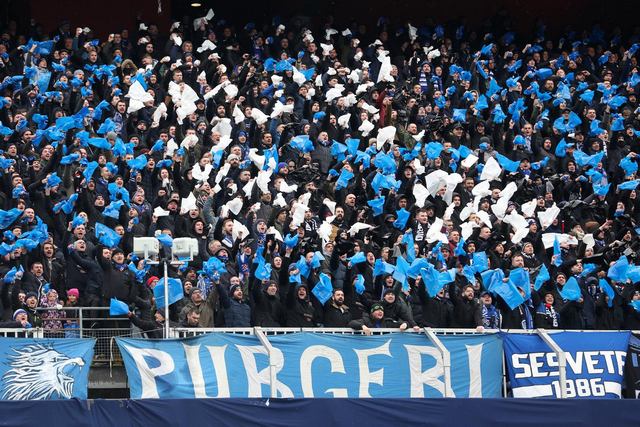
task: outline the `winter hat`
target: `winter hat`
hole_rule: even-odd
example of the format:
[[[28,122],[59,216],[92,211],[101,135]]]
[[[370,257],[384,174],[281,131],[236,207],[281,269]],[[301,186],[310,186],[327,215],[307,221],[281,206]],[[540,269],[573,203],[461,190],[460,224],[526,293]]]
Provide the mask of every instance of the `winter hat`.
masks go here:
[[[394,292],[393,288],[385,288],[383,292],[383,296],[385,296],[390,293],[394,294]]]
[[[72,288],[67,291],[67,296],[75,296],[77,299],[79,296],[79,290],[76,288]]]
[[[25,297],[25,301],[32,297],[37,298],[37,294],[34,292],[30,292],[26,293]]]
[[[112,257],[119,253],[120,253],[124,254],[123,250],[120,248],[117,247],[113,249],[111,255]]]
[[[384,311],[384,309],[382,305],[378,303],[376,303],[371,306],[370,313],[372,313],[378,310],[380,310]]]
[[[28,313],[23,309],[18,309],[14,311],[13,316],[13,320],[16,320],[16,318],[19,314],[23,314],[28,315]]]
[[[151,287],[151,286],[154,281],[158,281],[160,279],[156,276],[152,276],[147,279],[146,284],[147,287]]]
[[[229,290],[229,294],[232,295],[234,294],[237,289],[241,288],[241,286],[239,284],[235,284],[235,285],[230,286]]]

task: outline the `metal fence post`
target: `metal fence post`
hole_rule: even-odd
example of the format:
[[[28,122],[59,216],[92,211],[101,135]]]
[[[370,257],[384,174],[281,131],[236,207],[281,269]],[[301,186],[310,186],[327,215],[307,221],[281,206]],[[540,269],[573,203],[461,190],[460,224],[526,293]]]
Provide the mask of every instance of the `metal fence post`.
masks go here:
[[[79,326],[79,330],[80,338],[84,338],[83,320],[84,318],[83,311],[84,313],[84,308],[80,308],[79,311],[79,320],[78,318]]]
[[[270,343],[266,335],[261,327],[254,327],[254,334],[257,336],[261,343],[266,349],[269,360],[269,371],[270,393],[271,398],[277,398],[276,375],[276,366],[273,360],[273,347]]]
[[[451,371],[450,352],[444,345],[431,328],[425,327],[423,330],[425,334],[431,342],[439,351],[441,355],[443,361],[444,375],[444,397],[452,397],[449,392],[451,389]]]
[[[567,398],[566,379],[566,357],[565,353],[551,337],[545,329],[537,328],[536,332],[545,343],[553,350],[556,355],[558,359],[559,374],[560,392],[560,398],[564,399]]]

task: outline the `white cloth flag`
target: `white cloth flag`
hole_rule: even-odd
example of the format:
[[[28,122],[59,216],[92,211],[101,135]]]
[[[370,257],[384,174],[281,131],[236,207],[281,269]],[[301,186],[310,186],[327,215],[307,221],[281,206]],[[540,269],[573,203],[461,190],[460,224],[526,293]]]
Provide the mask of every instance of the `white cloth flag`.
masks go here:
[[[480,178],[481,181],[487,180],[489,181],[497,179],[502,173],[502,169],[497,161],[492,157],[486,162],[486,163],[482,171]]]

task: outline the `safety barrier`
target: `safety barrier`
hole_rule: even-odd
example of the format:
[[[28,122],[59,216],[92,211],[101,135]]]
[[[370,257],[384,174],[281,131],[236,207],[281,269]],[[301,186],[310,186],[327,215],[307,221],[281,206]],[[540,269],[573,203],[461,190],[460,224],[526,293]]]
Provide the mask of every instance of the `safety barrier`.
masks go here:
[[[114,337],[144,337],[143,332],[131,324],[127,317],[109,317],[109,307],[63,307],[59,308],[38,308],[37,312],[42,315],[51,311],[61,311],[65,313],[65,317],[61,319],[43,319],[43,328],[34,328],[43,338],[96,338],[96,343],[94,349],[94,364],[122,364],[122,357],[117,347],[113,342]],[[49,322],[58,323],[61,327],[46,327]]]
[[[406,330],[402,333],[423,333],[438,350],[441,356],[444,369],[445,397],[449,397],[448,392],[451,388],[451,369],[450,354],[437,335],[471,335],[494,334],[500,332],[523,334],[537,334],[557,355],[559,362],[559,374],[561,381],[561,398],[566,398],[566,358],[564,353],[551,337],[553,333],[562,331],[547,331],[543,329],[527,330],[482,330],[470,329],[424,328],[418,331],[411,329]],[[266,350],[270,360],[269,369],[270,379],[275,378],[275,365],[271,359],[272,347],[268,340],[268,336],[299,332],[307,332],[327,334],[363,335],[363,332],[348,328],[266,328],[257,327],[253,328],[170,328],[170,338],[180,338],[191,337],[211,333],[225,333],[249,335],[256,335]],[[502,381],[503,397],[507,396],[508,381],[505,363],[503,359],[502,368]],[[398,328],[380,328],[371,330],[372,335],[381,335],[398,332]],[[275,382],[271,380],[271,397],[276,397]]]
[[[50,310],[63,310],[76,316],[59,319],[65,325],[76,325],[73,327],[54,328],[12,329],[0,329],[0,336],[9,337],[54,338],[96,338],[94,364],[108,363],[114,365],[122,364],[122,357],[117,346],[113,342],[114,337],[130,337],[145,338],[145,333],[131,324],[127,318],[112,318],[108,316],[108,307],[75,307],[58,309],[38,309],[42,312]],[[561,398],[567,398],[566,381],[566,354],[553,339],[553,334],[562,331],[538,329],[532,330],[487,330],[444,328],[425,328],[418,331],[410,329],[402,332],[408,334],[422,333],[439,350],[444,368],[445,390],[449,390],[451,381],[450,362],[450,354],[438,337],[446,335],[465,335],[494,334],[500,332],[516,334],[537,334],[556,355],[558,362],[560,393]],[[271,354],[272,348],[268,337],[299,332],[309,332],[323,334],[362,335],[364,332],[345,328],[193,328],[171,327],[168,338],[186,338],[211,333],[218,333],[248,335],[255,335],[265,348],[270,359],[270,376],[275,377],[275,365],[271,365]],[[390,328],[371,329],[373,335],[381,335],[398,332],[398,329]],[[508,383],[506,367],[503,359],[502,373],[503,379],[503,395],[507,396]],[[585,333],[602,331],[584,330]],[[275,386],[272,390],[272,396],[275,397]]]

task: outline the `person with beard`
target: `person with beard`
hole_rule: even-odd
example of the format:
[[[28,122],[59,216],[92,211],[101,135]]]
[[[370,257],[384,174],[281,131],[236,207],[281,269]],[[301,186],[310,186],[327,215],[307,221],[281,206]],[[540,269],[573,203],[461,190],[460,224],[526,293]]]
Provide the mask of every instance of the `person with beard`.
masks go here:
[[[417,288],[421,304],[421,316],[422,320],[419,325],[420,326],[436,328],[444,328],[451,327],[453,323],[453,306],[449,300],[445,297],[445,288],[440,289],[434,298],[427,294],[425,285],[421,278],[419,279]]]
[[[221,304],[224,310],[225,327],[230,327],[234,328],[239,327],[251,327],[251,321],[252,317],[251,308],[249,304],[244,298],[245,295],[240,284],[234,284],[230,286],[228,292],[224,289],[224,285],[219,282],[216,285],[220,298]]]
[[[257,218],[266,219],[271,218],[274,209],[272,205],[272,196],[271,192],[262,192],[259,199],[260,207],[255,213]],[[255,185],[254,188],[258,188]]]
[[[38,261],[32,263],[30,269],[24,275],[22,279],[22,290],[25,292],[33,292],[38,295],[42,295],[42,290],[44,285],[48,283],[44,275],[44,269],[42,263]]]
[[[171,231],[172,235],[175,235],[176,231],[176,224],[180,222],[178,221],[179,214],[178,201],[172,197],[166,204],[165,210],[166,210],[170,213],[168,215],[157,217],[155,215],[152,217],[152,221],[148,231],[148,234],[151,236],[155,235],[156,230],[162,230],[167,229]]]
[[[203,298],[201,289],[194,287],[191,289],[190,300],[181,310],[179,314],[179,319],[182,324],[188,324],[188,314],[195,311],[199,316],[199,320],[198,327],[209,328],[214,327],[214,318],[216,314],[215,309],[218,303],[218,299],[219,295],[217,291],[217,286],[214,286],[215,291],[210,291],[207,296],[206,300]]]
[[[65,283],[65,270],[64,259],[61,255],[57,255],[55,246],[53,244],[51,239],[49,239],[43,243],[39,254],[34,253],[33,252],[29,258],[42,263],[43,269],[43,275],[45,282],[50,284],[53,289],[56,289],[61,296],[66,296],[65,292],[66,288]]]
[[[396,294],[399,290],[399,285],[394,288],[386,288],[384,289],[381,303],[384,309],[385,317],[391,319],[400,325],[400,329],[404,330],[408,328],[412,328],[417,331],[418,327],[415,322],[409,307],[402,299],[397,297]]]
[[[286,327],[317,327],[319,317],[316,309],[310,299],[309,292],[307,285],[303,283],[296,286],[290,286],[287,296],[286,303]]]
[[[97,258],[99,264],[103,271],[103,302],[104,306],[108,306],[112,297],[128,304],[134,304],[138,294],[135,278],[125,262],[125,257],[123,251],[118,248],[111,250],[104,247],[99,247],[99,252]]]
[[[285,310],[278,292],[278,284],[275,280],[261,281],[255,278],[251,283],[250,289],[253,306],[253,326],[268,327],[283,327],[286,323],[285,314]]]
[[[66,253],[68,257],[66,261],[66,286],[71,289],[72,288],[78,289],[81,296],[80,305],[87,307],[98,307],[102,305],[103,285],[103,272],[100,266],[92,257],[88,256],[86,243],[82,238],[69,245]]]
[[[482,317],[481,304],[475,297],[475,292],[472,285],[468,284],[463,287],[461,292],[457,290],[455,283],[450,286],[449,295],[452,296],[451,300],[454,306],[453,320],[456,327],[463,328],[476,328],[482,326]]]
[[[347,327],[350,322],[351,322],[352,318],[351,312],[349,308],[345,303],[345,290],[337,288],[333,290],[332,297],[324,304],[324,312],[323,325],[330,328],[334,327],[338,328]]]

